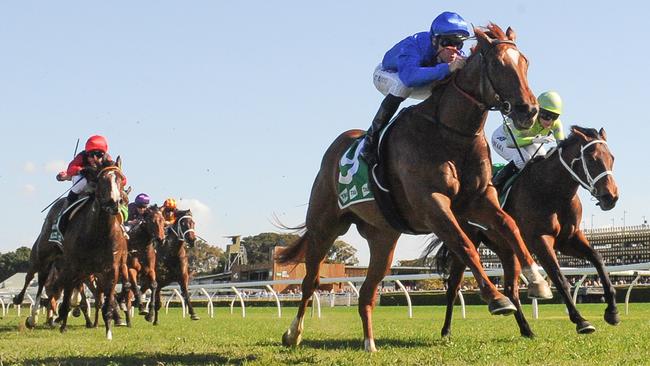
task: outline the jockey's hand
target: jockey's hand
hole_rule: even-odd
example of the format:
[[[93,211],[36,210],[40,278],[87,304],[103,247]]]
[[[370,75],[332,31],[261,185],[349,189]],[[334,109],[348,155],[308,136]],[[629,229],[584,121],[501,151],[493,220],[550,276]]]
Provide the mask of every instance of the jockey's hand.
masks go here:
[[[66,173],[65,171],[60,171],[56,176],[57,181],[65,181],[70,179],[70,178]]]
[[[462,57],[456,57],[450,62],[449,63],[449,68],[450,72],[453,72],[462,68],[465,66],[466,62]]]
[[[539,136],[534,137],[532,141],[535,143],[543,144],[548,143],[555,142],[555,140],[553,136],[543,136],[537,135]]]

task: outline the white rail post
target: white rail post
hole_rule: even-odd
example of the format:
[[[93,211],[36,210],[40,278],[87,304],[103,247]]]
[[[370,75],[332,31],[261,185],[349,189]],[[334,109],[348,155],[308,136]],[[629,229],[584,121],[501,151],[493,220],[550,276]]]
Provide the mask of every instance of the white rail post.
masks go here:
[[[243,298],[241,294],[236,287],[232,286],[231,285],[231,290],[233,290],[239,299],[242,311],[242,318],[245,318],[246,315],[245,310],[245,304]],[[231,308],[232,310],[232,307]]]
[[[313,317],[314,313],[314,303],[316,304],[317,312],[317,316],[320,320],[321,316],[321,310],[320,297],[317,291],[314,291],[312,298],[311,317]]]
[[[26,297],[28,298],[30,302],[30,306],[29,311],[31,315],[33,308],[35,305],[35,304],[34,300],[30,294],[28,293],[26,293]],[[37,309],[38,311],[38,308]]]
[[[462,319],[466,319],[466,308],[465,304],[464,297],[461,290],[459,288],[458,292],[458,296],[460,300],[461,308]]]
[[[211,297],[205,289],[206,288],[200,288],[200,292],[202,292],[206,297],[208,301],[207,305],[208,309],[208,314],[212,319],[214,316],[214,310],[212,301]]]
[[[538,319],[539,317],[539,309],[538,302],[536,298],[533,298],[531,302],[532,306],[532,313],[533,319]],[[524,284],[525,283],[528,286],[529,283],[526,277],[521,274],[520,273],[520,278]],[[519,291],[519,289],[513,289],[513,291]]]
[[[412,304],[410,296],[407,290],[401,282],[400,280],[395,280],[395,282],[401,289],[404,293],[407,301],[408,307],[408,317],[411,318],[413,317],[412,310]]]
[[[3,317],[6,316],[6,310],[4,301],[0,296],[0,305],[2,309],[2,315]]]
[[[178,297],[181,303],[182,311],[182,317],[185,318],[186,314],[186,312],[185,303],[183,298],[178,289],[174,288],[172,291],[173,293],[169,297],[167,301],[165,306],[166,312],[167,315],[170,303],[174,297],[174,295]]]
[[[638,272],[636,272],[636,276],[628,288],[625,299],[625,314],[628,315],[629,313],[629,300],[631,293],[632,289],[636,283],[637,283],[641,276]]]
[[[577,300],[578,293],[580,288],[587,277],[589,275],[583,275],[579,281],[575,283],[575,288],[573,296],[573,301],[574,305],[576,304]],[[568,310],[567,311],[568,313]]]
[[[281,308],[281,304],[276,292],[274,290],[271,285],[266,285],[266,287],[272,294],[275,299],[278,313],[278,318],[281,318],[282,316]]]

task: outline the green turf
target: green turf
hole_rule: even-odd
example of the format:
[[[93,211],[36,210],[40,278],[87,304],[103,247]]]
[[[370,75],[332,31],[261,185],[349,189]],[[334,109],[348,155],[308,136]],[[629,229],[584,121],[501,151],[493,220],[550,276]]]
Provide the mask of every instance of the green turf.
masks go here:
[[[622,315],[622,323],[615,328],[602,321],[603,304],[583,304],[578,307],[597,329],[593,335],[577,335],[561,305],[541,305],[539,320],[532,320],[531,307],[525,306],[525,312],[537,337],[533,340],[521,338],[513,317],[489,316],[486,306],[468,306],[467,319],[460,318],[460,307],[456,308],[452,339],[442,340],[439,335],[444,313],[444,307],[414,307],[414,319],[407,319],[407,307],[378,307],[375,312],[374,325],[378,353],[370,355],[363,352],[361,323],[355,307],[323,308],[321,319],[306,317],[303,343],[296,350],[281,347],[280,338],[295,314],[296,308],[286,308],[280,320],[274,308],[247,308],[247,317],[242,319],[240,313],[230,314],[228,308],[217,308],[215,319],[208,318],[205,308],[199,308],[200,321],[182,320],[179,308],[161,315],[161,325],[154,327],[138,317],[132,329],[117,328],[112,341],[104,340],[104,329],[85,329],[81,318],[71,318],[71,327],[66,334],[40,326],[32,331],[21,326],[25,317],[17,318],[14,309],[0,321],[0,362],[3,366],[17,364],[134,365],[303,364],[363,365],[368,364],[423,365],[434,364],[562,364],[577,365],[650,364],[650,304],[631,304],[630,315]]]

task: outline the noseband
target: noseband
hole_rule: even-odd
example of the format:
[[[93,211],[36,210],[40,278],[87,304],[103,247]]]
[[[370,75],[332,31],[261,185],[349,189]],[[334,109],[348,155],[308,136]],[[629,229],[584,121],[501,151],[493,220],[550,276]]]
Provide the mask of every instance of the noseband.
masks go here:
[[[597,198],[595,184],[601,179],[608,175],[613,175],[612,170],[606,170],[602,172],[595,177],[592,178],[584,158],[584,151],[590,146],[599,143],[607,145],[607,142],[603,140],[598,139],[592,141],[581,147],[580,152],[580,157],[572,160],[570,164],[566,163],[562,156],[562,147],[558,148],[558,155],[562,164],[571,175],[574,180],[591,193],[591,195]],[[577,161],[581,161],[583,170],[588,182],[584,182],[573,169],[573,164]]]
[[[181,241],[185,241],[185,235],[191,232],[195,232],[195,230],[188,225],[188,229],[184,231],[181,224],[183,220],[191,220],[193,219],[191,215],[187,215],[182,217],[177,220],[176,229],[174,229],[173,225],[170,229]]]
[[[493,92],[493,97],[497,103],[496,105],[487,105],[460,88],[460,87],[457,83],[455,75],[452,79],[453,86],[464,96],[472,102],[479,108],[484,111],[494,111],[498,110],[506,116],[510,114],[512,110],[512,103],[508,101],[502,101],[502,99],[495,87],[487,67],[487,63],[485,60],[488,54],[500,44],[508,44],[513,46],[517,49],[515,42],[508,40],[494,40],[491,47],[486,51],[481,50],[477,56],[479,59],[481,70],[479,82],[479,91],[483,96],[485,93],[485,89],[486,83]]]

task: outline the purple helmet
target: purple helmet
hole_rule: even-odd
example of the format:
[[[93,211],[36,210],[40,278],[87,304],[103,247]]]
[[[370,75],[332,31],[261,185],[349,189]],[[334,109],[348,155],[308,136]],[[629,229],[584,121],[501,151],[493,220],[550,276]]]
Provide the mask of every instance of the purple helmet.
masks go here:
[[[150,201],[150,196],[145,193],[141,193],[136,196],[135,201],[136,204],[141,206],[145,206],[149,205]]]

